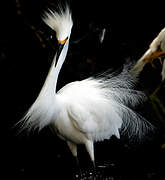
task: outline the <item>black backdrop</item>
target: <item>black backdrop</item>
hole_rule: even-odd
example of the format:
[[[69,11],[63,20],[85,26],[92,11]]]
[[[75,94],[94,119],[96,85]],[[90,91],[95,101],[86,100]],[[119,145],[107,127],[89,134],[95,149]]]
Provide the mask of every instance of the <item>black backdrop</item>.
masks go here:
[[[20,177],[20,179],[30,178],[34,176],[40,178],[44,176],[48,179],[53,176],[63,178],[66,174],[70,180],[75,165],[71,155],[65,143],[60,140],[51,132],[49,128],[46,128],[39,133],[35,132],[27,136],[25,134],[17,135],[17,129],[13,125],[19,121],[28,108],[35,99],[42,85],[49,68],[52,58],[55,52],[56,42],[55,36],[41,21],[41,15],[44,9],[55,2],[46,0],[28,0],[16,1],[1,1],[0,21],[0,53],[1,105],[1,132],[2,165],[4,168],[5,176]],[[82,79],[94,74],[108,69],[120,67],[124,63],[125,59],[137,60],[145,51],[153,39],[165,25],[163,5],[156,2],[151,2],[147,4],[138,1],[129,3],[117,1],[80,1],[70,0],[74,23],[68,57],[59,78],[58,88],[69,82]],[[158,139],[147,142],[142,146],[128,145],[113,138],[108,142],[100,143],[96,144],[96,162],[103,164],[108,161],[110,168],[105,173],[118,178],[121,174],[121,179],[146,179],[150,177],[157,180],[163,171],[163,152],[159,146],[165,141],[158,137]],[[159,69],[153,70],[149,65],[143,74],[141,82],[143,84],[143,88],[149,91],[157,85],[160,81],[160,73]],[[79,157],[83,167],[90,167],[90,162],[87,154],[82,147],[80,150]],[[98,35],[103,28],[106,28],[106,33],[104,41],[102,45],[99,44]],[[45,39],[43,45],[38,37],[38,33],[43,38],[52,36],[54,37],[50,40],[53,46]],[[32,29],[33,26],[39,31]],[[82,39],[77,43],[78,39]]]

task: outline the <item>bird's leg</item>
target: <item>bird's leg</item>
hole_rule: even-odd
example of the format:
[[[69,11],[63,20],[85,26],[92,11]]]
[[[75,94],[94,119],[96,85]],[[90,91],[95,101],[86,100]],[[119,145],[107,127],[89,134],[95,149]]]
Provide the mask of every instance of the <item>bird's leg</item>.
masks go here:
[[[71,151],[73,156],[76,157],[77,157],[77,148],[76,144],[73,143],[69,141],[67,141],[67,143],[69,147],[69,148]]]
[[[67,143],[69,147],[70,151],[71,149],[72,154],[75,158],[76,159],[76,163],[78,170],[80,174],[81,177],[82,175],[82,173],[79,162],[77,155],[77,145],[69,141],[67,141]]]
[[[96,166],[94,156],[94,148],[93,141],[87,140],[85,144],[86,149],[89,154],[91,160],[93,165],[93,171],[94,169],[93,175],[94,173],[94,179],[96,179]]]
[[[93,163],[94,164],[95,164],[94,157],[94,148],[93,141],[87,140],[85,144],[86,149],[89,154],[90,158]]]
[[[80,165],[79,160],[77,156],[75,156],[76,162],[77,167],[80,175],[81,178],[83,175]]]

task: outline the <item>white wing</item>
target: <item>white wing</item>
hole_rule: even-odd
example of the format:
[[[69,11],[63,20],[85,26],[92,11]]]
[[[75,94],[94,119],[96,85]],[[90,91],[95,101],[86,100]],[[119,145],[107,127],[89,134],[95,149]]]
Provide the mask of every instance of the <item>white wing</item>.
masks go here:
[[[122,119],[119,116],[115,111],[113,99],[112,101],[107,100],[106,97],[103,96],[102,91],[98,86],[99,84],[97,81],[89,80],[90,79],[82,81],[76,82],[69,84],[59,91],[58,94],[62,95],[64,99],[64,95],[68,100],[68,102],[67,111],[72,123],[78,130],[83,132],[85,133],[91,138],[97,141],[99,140],[108,139],[113,135],[116,135],[119,139],[119,133],[118,129],[121,128],[122,123]]]
[[[71,83],[67,85],[57,93],[67,100],[67,106],[66,106],[69,117],[74,127],[86,134],[87,136],[95,141],[100,141],[105,139],[109,139],[113,135],[119,138],[120,137],[119,132],[120,129],[131,137],[139,137],[144,135],[147,130],[151,125],[142,117],[129,108],[136,107],[145,97],[143,93],[139,91],[133,89],[132,77],[126,77],[126,71],[124,74],[120,74],[114,77],[110,76],[102,78],[91,78],[81,81]]]

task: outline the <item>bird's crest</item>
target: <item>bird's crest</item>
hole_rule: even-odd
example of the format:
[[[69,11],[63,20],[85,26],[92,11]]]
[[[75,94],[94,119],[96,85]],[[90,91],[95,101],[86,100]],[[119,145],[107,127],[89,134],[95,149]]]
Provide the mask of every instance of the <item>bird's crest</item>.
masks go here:
[[[48,10],[44,15],[43,20],[49,27],[53,29],[56,33],[57,40],[61,41],[65,40],[69,35],[70,37],[71,30],[73,23],[72,19],[71,12],[69,5],[65,5],[65,7],[64,7],[61,5],[58,6],[58,11],[48,9]]]

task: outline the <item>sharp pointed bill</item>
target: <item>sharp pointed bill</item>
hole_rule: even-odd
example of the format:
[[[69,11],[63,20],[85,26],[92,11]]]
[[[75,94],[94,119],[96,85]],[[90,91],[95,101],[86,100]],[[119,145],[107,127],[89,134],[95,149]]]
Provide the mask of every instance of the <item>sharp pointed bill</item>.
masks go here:
[[[58,40],[58,45],[56,55],[56,59],[55,66],[56,66],[59,59],[61,53],[67,40],[68,40],[68,36],[67,38],[61,41],[62,40]]]
[[[147,63],[151,63],[152,65],[152,60],[160,58],[165,57],[165,28],[163,28],[157,36],[152,42],[150,45],[149,49],[145,52],[143,56],[139,59],[132,70],[132,72],[138,74],[142,71],[144,67]],[[163,66],[162,71],[163,73],[163,70],[164,66]],[[163,77],[162,75],[162,79],[164,79]]]

